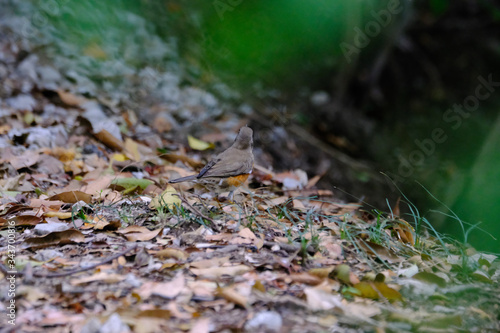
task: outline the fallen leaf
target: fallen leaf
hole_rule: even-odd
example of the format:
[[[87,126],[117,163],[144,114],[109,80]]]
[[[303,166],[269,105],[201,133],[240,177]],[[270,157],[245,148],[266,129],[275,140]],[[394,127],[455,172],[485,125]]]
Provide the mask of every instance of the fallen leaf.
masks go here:
[[[341,295],[333,295],[326,284],[323,284],[315,287],[308,287],[304,288],[304,293],[306,297],[309,308],[314,311],[329,310],[336,308],[343,308]]]
[[[303,272],[301,273],[291,273],[289,276],[293,282],[306,284],[311,285],[317,285],[319,284],[324,280],[316,275],[314,275],[309,273]]]
[[[188,259],[190,254],[180,249],[171,248],[167,248],[159,251],[154,254],[157,257],[161,259],[167,258],[173,258],[179,261],[184,261]]]
[[[223,264],[228,262],[230,258],[230,256],[224,256],[226,257],[215,258],[203,260],[196,261],[189,263],[190,267],[196,268],[203,269],[211,267],[217,267],[222,265]]]
[[[124,143],[119,139],[114,136],[109,132],[105,129],[102,129],[102,130],[95,134],[94,134],[96,138],[108,147],[116,151],[122,151],[124,147]]]
[[[141,286],[137,292],[142,299],[146,299],[153,295],[169,299],[172,299],[178,296],[185,287],[185,277],[181,274],[179,274],[169,282],[147,282]]]
[[[220,296],[224,298],[230,302],[237,304],[246,309],[249,305],[249,301],[247,297],[237,292],[234,288],[230,287],[226,287],[222,288],[221,287],[217,288],[217,295]]]
[[[378,299],[382,297],[386,298],[390,301],[397,300],[401,300],[402,298],[401,294],[396,290],[390,287],[386,284],[382,282],[361,282],[354,285],[353,288],[360,292],[357,296],[373,299]]]
[[[104,272],[100,272],[93,275],[75,279],[72,279],[70,282],[71,285],[80,285],[88,283],[95,282],[109,283],[111,284],[120,282],[124,280],[125,280],[126,276],[120,274],[116,274]]]
[[[60,219],[69,219],[73,217],[73,213],[71,212],[54,212],[50,211],[43,214],[44,217],[54,217]]]
[[[126,237],[128,241],[147,241],[152,239],[158,235],[163,229],[164,228],[160,228],[155,230],[151,230],[151,231],[145,227],[135,226],[130,226],[124,229],[116,231],[122,234]]]
[[[232,276],[241,275],[254,269],[245,265],[235,265],[233,266],[214,267],[206,268],[200,268],[202,269],[192,268],[190,269],[192,273],[202,278],[211,279],[218,279],[225,275]]]
[[[209,318],[203,318],[196,320],[190,330],[190,333],[208,333],[212,330],[210,329],[211,323],[211,319]]]
[[[13,225],[18,226],[34,226],[42,222],[42,218],[36,216],[30,215],[18,215],[9,220],[1,218],[0,219],[0,228],[6,228]]]
[[[124,149],[125,147],[125,152],[130,159],[137,162],[141,161],[141,156],[137,142],[129,138],[125,138],[125,144]]]
[[[68,244],[73,243],[81,243],[85,241],[85,236],[79,231],[73,229],[69,230],[61,231],[51,233],[42,237],[34,237],[26,239],[23,245],[23,248],[41,248],[51,246]]]
[[[165,191],[153,198],[153,199],[149,205],[150,209],[159,209],[162,207],[167,207],[170,211],[177,207],[180,207],[182,202],[178,195],[177,191],[172,186],[168,185]]]
[[[66,92],[62,90],[58,90],[56,91],[63,103],[69,106],[79,106],[87,101],[84,97],[80,96],[77,96],[70,92]]]
[[[421,272],[414,274],[412,277],[415,279],[425,282],[437,285],[442,288],[446,287],[446,281],[442,278],[433,273],[429,272]]]
[[[204,163],[201,162],[193,159],[187,156],[169,153],[163,153],[165,154],[160,154],[160,157],[170,162],[175,164],[178,160],[189,165],[194,168],[200,168],[204,166]]]
[[[208,149],[212,149],[216,146],[212,143],[210,143],[197,139],[190,135],[188,135],[188,143],[190,147],[194,150],[197,150],[202,151]]]
[[[18,170],[18,169],[30,167],[37,163],[39,161],[40,157],[39,153],[31,150],[26,150],[22,155],[18,156],[11,157],[8,161],[14,168]]]
[[[154,183],[153,181],[147,179],[131,178],[116,178],[111,181],[111,187],[118,190],[122,190],[118,188],[116,188],[116,186],[120,187],[126,191],[129,191],[134,189],[139,188],[142,190],[146,189],[146,187]]]
[[[398,256],[388,249],[378,244],[361,240],[359,243],[360,247],[362,247],[367,253],[372,254],[383,260],[385,260],[391,263],[403,262],[403,258]]]
[[[53,201],[58,200],[62,201],[66,203],[76,203],[79,201],[83,201],[86,203],[90,203],[92,199],[92,196],[84,192],[80,191],[66,191],[68,192],[63,192],[52,196],[47,200]]]

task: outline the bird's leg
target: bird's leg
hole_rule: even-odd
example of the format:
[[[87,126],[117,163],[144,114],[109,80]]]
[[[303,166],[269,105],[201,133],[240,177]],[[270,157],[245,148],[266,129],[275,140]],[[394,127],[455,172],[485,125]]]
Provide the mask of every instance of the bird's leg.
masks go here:
[[[215,196],[215,200],[217,203],[219,207],[219,209],[223,210],[223,208],[221,204],[217,194]]]

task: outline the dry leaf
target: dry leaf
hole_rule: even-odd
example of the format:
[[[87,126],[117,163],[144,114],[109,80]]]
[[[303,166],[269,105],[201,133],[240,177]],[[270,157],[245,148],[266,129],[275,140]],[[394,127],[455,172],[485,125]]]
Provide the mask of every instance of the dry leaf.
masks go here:
[[[150,230],[144,227],[134,226],[130,226],[126,228],[121,230],[116,231],[122,234],[126,237],[128,241],[147,241],[152,239],[156,237],[163,229],[164,228],[160,228],[155,230]]]
[[[215,267],[196,269],[198,268],[191,268],[191,272],[196,275],[202,278],[211,279],[219,279],[225,275],[234,276],[243,274],[252,270],[252,268],[248,266],[244,265],[235,265],[233,266]]]
[[[197,139],[190,135],[188,135],[188,143],[190,147],[194,150],[197,150],[202,151],[208,149],[212,149],[216,146],[212,143],[210,143]]]
[[[15,226],[34,226],[42,222],[42,218],[36,216],[30,215],[18,215],[9,220],[1,218],[0,219],[0,228],[3,228],[2,229],[7,227],[12,226],[11,222],[13,222]]]
[[[60,219],[69,219],[73,217],[73,213],[71,212],[56,212],[50,211],[43,214],[44,217],[54,217]]]
[[[180,207],[182,202],[179,197],[177,192],[172,186],[168,185],[165,191],[164,191],[153,199],[149,205],[150,209],[159,209],[163,207],[167,207],[168,209],[172,210],[176,207]]]
[[[173,258],[179,261],[184,261],[188,259],[190,254],[180,249],[171,248],[167,248],[159,251],[154,254],[157,257],[161,259],[167,258]]]
[[[308,287],[304,288],[304,294],[306,295],[307,303],[310,309],[314,311],[329,310],[336,308],[343,308],[341,295],[336,295],[332,294],[330,289],[327,284],[323,284],[315,287]]]
[[[185,287],[185,279],[182,274],[178,274],[174,279],[168,282],[161,282],[163,283],[155,282],[148,282],[144,284],[139,288],[138,293],[142,299],[146,299],[153,295],[158,296],[169,299],[172,299],[178,296]]]
[[[57,90],[57,95],[58,93],[59,97],[63,103],[69,106],[79,106],[87,101],[84,97],[80,96],[77,96],[69,92],[66,92],[62,90]]]
[[[84,192],[80,191],[70,191],[66,192],[63,192],[52,196],[52,197],[48,198],[48,200],[55,201],[53,200],[58,200],[62,201],[66,203],[77,203],[78,201],[82,201],[86,203],[90,203],[92,199],[92,196]]]
[[[119,139],[112,135],[111,133],[104,129],[102,129],[102,130],[95,134],[94,134],[96,138],[108,147],[116,151],[122,151],[124,147],[124,143]]]
[[[401,294],[396,290],[390,287],[386,284],[382,282],[361,282],[352,286],[359,292],[358,296],[373,299],[378,299],[382,297],[386,298],[390,301],[397,300],[401,300],[402,298]]]
[[[100,272],[93,275],[75,279],[72,279],[70,282],[71,285],[79,285],[97,281],[103,283],[109,283],[111,284],[120,282],[124,280],[127,277],[121,274],[115,274],[104,272]]]
[[[24,243],[23,248],[41,248],[51,246],[68,244],[73,243],[81,243],[85,241],[85,236],[79,231],[72,229],[63,231],[53,232],[42,237],[34,237],[26,239]]]
[[[237,292],[234,288],[230,287],[220,288],[221,287],[217,288],[217,294],[230,302],[237,304],[246,309],[249,305],[248,297],[245,296]]]
[[[128,157],[132,160],[137,162],[141,161],[141,156],[137,142],[129,138],[125,138],[125,151]]]

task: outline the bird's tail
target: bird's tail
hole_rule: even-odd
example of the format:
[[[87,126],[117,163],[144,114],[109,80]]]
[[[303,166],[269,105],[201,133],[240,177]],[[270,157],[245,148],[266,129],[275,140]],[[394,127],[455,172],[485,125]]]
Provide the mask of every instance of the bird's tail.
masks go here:
[[[190,175],[192,176],[183,177],[171,180],[169,180],[169,183],[177,183],[187,181],[191,181],[196,179],[197,177],[197,175]]]

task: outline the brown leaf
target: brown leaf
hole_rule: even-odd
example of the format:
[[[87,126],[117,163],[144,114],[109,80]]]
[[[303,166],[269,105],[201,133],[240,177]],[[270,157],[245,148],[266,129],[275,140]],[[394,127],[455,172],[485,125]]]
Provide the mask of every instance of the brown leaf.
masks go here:
[[[142,299],[146,299],[153,295],[158,296],[169,299],[172,299],[178,296],[184,288],[186,282],[184,276],[181,274],[179,274],[169,282],[148,282],[142,285],[138,291],[138,293]]]
[[[121,274],[116,274],[104,272],[100,272],[93,275],[80,278],[72,279],[70,282],[71,285],[79,285],[93,282],[97,281],[103,283],[107,283],[112,284],[117,283],[122,281],[127,277]]]
[[[55,217],[59,219],[69,219],[73,217],[73,213],[71,212],[58,212],[50,211],[43,214],[44,217]]]
[[[205,268],[201,269],[191,268],[192,273],[203,278],[216,280],[220,278],[225,275],[234,276],[243,274],[252,270],[252,268],[248,266],[244,265],[236,265],[232,266],[216,267]]]
[[[19,215],[9,220],[4,219],[0,217],[0,227],[1,229],[6,228],[10,226],[14,223],[13,225],[18,226],[33,226],[38,224],[42,222],[42,218],[32,215]]]
[[[311,285],[316,285],[320,284],[323,280],[323,279],[315,275],[308,273],[303,272],[301,273],[291,273],[289,277],[291,278],[293,282],[301,283]]]
[[[34,237],[26,239],[23,248],[42,248],[50,246],[61,245],[75,243],[81,243],[85,241],[85,236],[79,231],[72,229],[68,230],[50,233],[42,237]]]
[[[380,258],[380,259],[385,260],[391,263],[395,263],[403,261],[404,259],[394,254],[393,252],[386,248],[378,244],[372,242],[368,242],[361,240],[359,243],[360,247],[362,247],[367,253],[375,255]]]
[[[331,293],[331,288],[326,282],[322,284],[315,287],[306,287],[304,290],[304,294],[306,295],[307,303],[310,309],[314,311],[323,310],[330,310],[334,308],[342,308],[343,306],[341,302],[342,298],[340,295],[335,295]]]
[[[117,232],[122,234],[126,237],[128,241],[147,241],[152,239],[158,235],[163,229],[164,228],[160,228],[155,230],[151,230],[151,231],[145,227],[137,226],[130,226],[126,228],[118,231]]]
[[[66,192],[63,192],[52,196],[52,197],[48,198],[48,200],[58,200],[62,201],[66,203],[75,203],[79,201],[83,201],[86,203],[90,203],[92,199],[92,196],[84,192],[80,191],[70,191]]]
[[[189,165],[194,168],[199,168],[204,166],[204,164],[185,155],[181,155],[169,153],[165,153],[160,155],[161,158],[165,159],[170,162],[175,164],[178,160]]]
[[[132,160],[137,162],[141,161],[141,155],[139,151],[139,148],[138,143],[133,140],[129,138],[125,139],[124,149],[126,156]]]
[[[173,248],[166,248],[155,253],[154,255],[159,258],[161,259],[166,258],[173,258],[179,261],[186,261],[190,254],[182,250]]]
[[[31,150],[26,150],[22,155],[18,156],[11,157],[8,161],[16,170],[23,168],[30,167],[37,163],[39,161],[40,157],[39,153]]]
[[[237,304],[246,309],[249,305],[248,297],[245,296],[237,292],[234,288],[230,287],[227,287],[223,288],[219,287],[218,289],[217,287],[217,294],[230,302]]]
[[[94,134],[97,139],[108,147],[116,151],[122,151],[124,147],[124,143],[119,139],[114,136],[109,132],[104,129],[99,132],[95,134]]]
[[[31,200],[30,198],[29,206],[33,208],[47,207],[48,208],[58,210],[64,204],[66,204],[64,202],[59,200],[53,201],[44,199],[40,199],[32,198]]]
[[[201,269],[203,269],[211,267],[216,267],[220,266],[225,263],[229,262],[230,256],[227,256],[223,257],[209,259],[196,261],[189,263],[190,267]]]
[[[77,96],[69,92],[66,92],[62,90],[57,90],[57,95],[58,93],[59,97],[63,103],[69,106],[79,106],[87,101],[84,97],[80,96]]]

